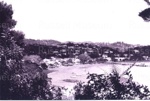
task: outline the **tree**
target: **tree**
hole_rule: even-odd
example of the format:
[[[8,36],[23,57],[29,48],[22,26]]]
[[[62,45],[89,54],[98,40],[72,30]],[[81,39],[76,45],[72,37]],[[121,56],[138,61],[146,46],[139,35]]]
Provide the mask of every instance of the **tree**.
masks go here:
[[[24,47],[25,43],[24,44],[25,35],[22,33],[24,32],[12,30],[11,29],[10,34],[15,42],[15,44],[16,44],[21,47]]]
[[[150,8],[148,8],[139,13],[139,16],[143,18],[143,20],[148,22],[149,20],[150,22]]]
[[[81,54],[77,57],[80,59],[81,63],[85,64],[85,63],[91,59],[91,57],[86,53],[82,54]]]
[[[150,5],[150,1],[148,0],[143,0],[149,5]]]
[[[12,6],[7,4],[3,2],[0,2],[0,34],[0,48],[1,46],[0,55],[0,78],[1,76],[0,83],[0,99],[10,99],[10,95],[9,97],[11,86],[11,82],[10,77],[11,77],[20,72],[20,61],[22,57],[22,51],[23,51],[20,47],[15,44],[15,42],[10,35],[10,30],[16,25],[16,21],[12,19],[12,13],[13,15]],[[11,65],[9,61],[13,62],[11,63]]]
[[[47,80],[47,76],[39,66],[38,64],[32,63],[22,62],[24,46],[24,36],[22,32],[13,30],[16,24],[16,22],[12,17],[13,13],[12,6],[7,4],[3,2],[0,2],[0,99],[3,100],[11,100],[9,99],[15,100],[19,100],[46,99],[44,100],[51,99],[61,99],[61,92],[60,88],[57,88],[53,86],[49,86]]]
[[[139,16],[143,18],[143,20],[149,22],[150,20],[150,8],[146,8],[146,9],[140,12],[139,15]],[[143,0],[149,5],[150,5],[150,1],[148,0]]]

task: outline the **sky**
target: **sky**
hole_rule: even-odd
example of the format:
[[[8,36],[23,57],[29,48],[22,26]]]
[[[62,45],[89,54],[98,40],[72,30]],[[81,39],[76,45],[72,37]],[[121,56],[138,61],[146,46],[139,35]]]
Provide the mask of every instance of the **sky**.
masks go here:
[[[143,10],[149,6],[142,0],[3,0],[8,3],[12,5],[14,12],[13,18],[17,21],[16,29],[24,32],[26,38],[39,39],[50,39],[57,40],[63,42],[68,41],[81,42],[85,41],[98,42],[111,42],[109,43],[120,41],[132,44],[150,45],[150,22],[144,22],[143,19],[138,16],[139,12]]]

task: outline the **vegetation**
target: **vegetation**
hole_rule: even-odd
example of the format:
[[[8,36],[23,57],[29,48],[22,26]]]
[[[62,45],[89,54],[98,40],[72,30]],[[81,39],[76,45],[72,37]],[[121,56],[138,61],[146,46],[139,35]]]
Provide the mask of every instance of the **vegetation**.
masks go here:
[[[36,55],[32,55],[28,56],[27,55],[23,57],[23,61],[28,62],[35,63],[40,65],[41,60],[42,60],[40,56]]]
[[[29,39],[25,39],[25,41],[23,41],[27,44],[26,45],[36,44],[43,45],[51,46],[53,45],[57,45],[61,44],[61,42],[53,40],[39,40]]]
[[[44,58],[49,58],[53,56],[61,58],[65,58],[78,56],[82,63],[86,63],[86,62],[91,60],[91,58],[99,58],[99,60],[104,60],[101,58],[104,54],[112,58],[126,55],[132,60],[143,60],[143,56],[150,56],[149,49],[150,51],[150,46],[146,46],[134,47],[130,45],[122,43],[116,43],[109,45],[103,45],[98,43],[92,44],[94,43],[74,43],[70,42],[66,43],[62,43],[54,40],[39,40],[25,39],[23,32],[17,31],[13,29],[18,22],[12,19],[13,13],[12,6],[0,1],[0,100],[43,100],[62,99],[62,94],[61,92],[62,88],[53,86],[51,81],[48,82],[47,74],[42,70],[46,68],[46,65],[42,64],[42,69],[38,63]],[[150,99],[150,92],[147,87],[142,85],[138,85],[134,82],[131,73],[125,73],[129,78],[124,82],[122,82],[122,77],[116,71],[112,71],[109,75],[105,75],[89,74],[88,78],[89,80],[86,84],[79,82],[75,87],[75,99],[117,99]],[[149,21],[150,9],[148,8],[138,14],[146,21]],[[77,82],[79,81],[66,79],[63,81],[72,82]],[[119,47],[122,47],[122,45],[126,46],[127,48],[119,50]],[[144,0],[148,3],[149,4],[148,0]],[[116,47],[118,48],[112,48],[111,46]],[[135,52],[136,49],[139,52]],[[67,61],[71,63],[71,60]],[[83,53],[87,52],[87,54]]]
[[[90,80],[87,83],[87,84],[81,82],[76,85],[74,89],[75,89],[75,99],[78,100],[122,100],[129,99],[127,100],[138,99],[144,99],[142,100],[150,99],[150,92],[147,86],[139,85],[137,85],[134,81],[133,83],[133,78],[131,74],[128,71],[125,75],[129,76],[127,77],[129,78],[124,78],[121,76],[119,74],[116,70],[113,70],[112,73],[111,73],[107,75],[103,74],[99,75],[95,74],[89,74],[87,78]]]
[[[147,8],[145,9],[139,13],[139,16],[143,18],[143,20],[149,22],[150,20],[150,8]],[[150,1],[148,0],[143,0],[149,5],[150,5]]]
[[[81,63],[85,64],[87,62],[91,59],[89,55],[84,53],[84,54],[79,55],[78,59],[79,58],[81,62]]]
[[[24,49],[24,35],[19,31],[12,30],[15,26],[16,25],[16,21],[12,18],[13,13],[12,6],[7,4],[3,2],[0,2],[0,25],[1,23],[0,32],[0,99],[3,100],[19,100],[46,99],[61,99],[61,89],[48,85],[47,79],[47,75],[43,73],[42,69],[40,68],[39,68],[38,64],[27,62],[23,62],[21,61],[24,55],[23,51]]]
[[[150,61],[150,54],[149,49],[150,51],[150,46],[137,46],[126,44],[122,42],[119,42],[110,44],[92,43],[75,43],[71,42],[65,43],[60,43],[56,41],[56,44],[54,40],[48,40],[50,41],[42,40],[30,40],[29,42],[25,41],[25,51],[24,51],[26,55],[38,55],[42,58],[48,58],[52,57],[63,58],[73,58],[82,54],[85,52],[87,52],[89,56],[93,59],[103,58],[102,57],[104,55],[106,55],[112,59],[112,61],[114,61],[116,57],[124,57],[126,61],[136,61],[134,60],[143,61],[147,59],[143,58],[143,57],[147,56],[149,59]],[[49,43],[53,43],[54,44],[49,44]],[[137,50],[138,52],[138,53],[136,52]],[[101,59],[103,60],[105,59]],[[115,47],[117,48],[114,48]]]

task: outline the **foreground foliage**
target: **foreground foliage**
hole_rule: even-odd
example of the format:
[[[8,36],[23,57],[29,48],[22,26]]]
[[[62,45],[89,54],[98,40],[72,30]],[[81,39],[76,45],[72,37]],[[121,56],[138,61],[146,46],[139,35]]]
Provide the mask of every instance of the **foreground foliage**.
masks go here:
[[[55,99],[61,99],[61,89],[57,87],[48,84],[47,80],[47,76],[40,67],[36,64],[29,62],[22,62],[22,59],[24,55],[24,36],[22,32],[13,30],[16,24],[16,22],[12,17],[13,13],[12,6],[7,4],[3,2],[0,2],[0,100],[27,100],[38,99],[43,100],[50,99],[48,100]]]
[[[146,99],[150,99],[150,92],[147,86],[139,85],[134,82],[133,81],[132,75],[128,72],[126,75],[129,77],[125,79],[119,76],[119,74],[115,71],[114,71],[108,75],[100,74],[102,75],[93,74],[89,74],[87,78],[90,80],[87,83],[87,84],[81,82],[76,85],[74,89],[75,89],[75,99],[78,100],[99,100],[106,99],[104,100],[115,99],[134,99],[141,99],[145,100]]]

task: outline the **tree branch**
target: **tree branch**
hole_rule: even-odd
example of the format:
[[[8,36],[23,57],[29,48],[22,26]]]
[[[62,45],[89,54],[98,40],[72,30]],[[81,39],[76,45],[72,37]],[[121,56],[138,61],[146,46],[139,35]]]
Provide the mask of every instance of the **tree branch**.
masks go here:
[[[136,63],[136,60],[131,66],[120,75],[120,77],[126,74]]]
[[[148,0],[143,0],[149,5],[150,5],[150,1]]]

